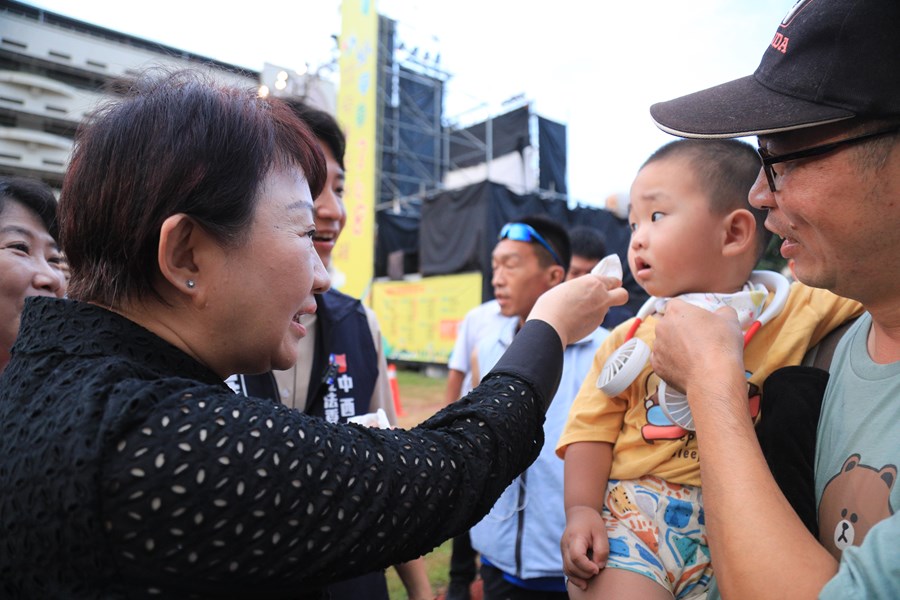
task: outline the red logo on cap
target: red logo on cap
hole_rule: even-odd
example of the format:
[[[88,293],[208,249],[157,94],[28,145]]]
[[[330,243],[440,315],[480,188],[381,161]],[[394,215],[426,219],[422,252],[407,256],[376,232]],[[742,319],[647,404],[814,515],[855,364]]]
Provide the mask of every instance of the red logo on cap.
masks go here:
[[[780,33],[776,33],[771,43],[772,48],[777,50],[786,55],[787,47],[788,49],[789,38]]]

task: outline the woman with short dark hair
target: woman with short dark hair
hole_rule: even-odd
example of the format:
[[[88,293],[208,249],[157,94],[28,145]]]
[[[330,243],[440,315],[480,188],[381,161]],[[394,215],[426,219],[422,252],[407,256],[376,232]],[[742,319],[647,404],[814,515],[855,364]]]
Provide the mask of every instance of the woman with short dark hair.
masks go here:
[[[0,597],[318,597],[320,585],[417,557],[479,520],[510,481],[534,459],[541,445],[543,415],[559,376],[563,346],[598,324],[607,307],[627,297],[614,281],[588,277],[541,300],[509,352],[477,391],[410,432],[330,424],[268,400],[236,396],[222,381],[227,374],[289,367],[305,330],[299,317],[316,309],[313,294],[327,290],[329,279],[314,249],[312,201],[324,181],[324,162],[313,136],[285,105],[183,73],[139,84],[133,94],[101,112],[79,133],[60,201],[62,240],[72,268],[70,300],[31,299],[23,312],[19,349],[0,382]]]
[[[0,176],[0,374],[9,361],[11,349],[18,333],[20,317],[26,296],[49,296],[62,297],[66,288],[61,255],[57,242],[58,233],[56,212],[57,204],[51,188],[41,181],[24,177]]]

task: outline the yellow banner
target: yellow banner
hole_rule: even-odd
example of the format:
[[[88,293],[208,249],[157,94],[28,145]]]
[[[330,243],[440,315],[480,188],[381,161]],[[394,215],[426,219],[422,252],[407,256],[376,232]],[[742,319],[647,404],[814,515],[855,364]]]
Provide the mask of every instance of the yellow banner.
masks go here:
[[[453,348],[458,327],[467,312],[481,303],[482,285],[482,273],[467,273],[451,275],[429,277],[414,281],[379,281],[374,283],[372,291],[372,306],[380,322],[386,356],[391,359],[431,363],[446,363]]]
[[[374,265],[374,212],[377,184],[377,55],[378,17],[374,0],[341,0],[342,30],[340,44],[340,87],[338,96],[337,117],[347,134],[347,145],[345,157],[346,177],[344,201],[347,213],[347,224],[333,253],[334,284],[343,292],[356,297],[364,296],[373,277]]]

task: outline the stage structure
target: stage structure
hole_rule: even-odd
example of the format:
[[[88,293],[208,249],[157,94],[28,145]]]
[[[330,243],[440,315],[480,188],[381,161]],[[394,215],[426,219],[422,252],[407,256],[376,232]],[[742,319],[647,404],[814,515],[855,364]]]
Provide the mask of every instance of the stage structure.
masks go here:
[[[299,71],[265,62],[260,75],[260,81],[259,92],[261,96],[271,95],[275,97],[301,99],[307,104],[331,114],[335,114],[337,107],[337,91],[335,83],[322,74],[336,71],[337,65],[336,59],[317,67],[314,71],[308,63],[304,69]]]
[[[378,39],[378,69],[380,186],[376,214],[378,230],[375,252],[375,276],[396,278],[419,272],[419,231],[423,201],[441,192],[487,181],[502,184],[517,194],[540,192],[549,197],[566,201],[566,127],[536,114],[522,96],[511,100],[504,113],[473,123],[444,115],[444,96],[452,74],[441,68],[439,42],[432,36],[424,35],[403,23],[380,15]]]
[[[447,360],[459,321],[468,310],[490,295],[490,261],[483,261],[483,251],[497,238],[493,224],[481,221],[489,214],[484,202],[447,202],[458,195],[496,202],[501,213],[509,215],[525,210],[518,197],[539,198],[565,213],[568,206],[566,179],[566,126],[538,116],[522,96],[504,104],[502,111],[479,111],[483,119],[446,118],[442,105],[451,75],[440,67],[440,50],[434,37],[417,38],[405,25],[383,16],[379,18],[378,70],[380,186],[376,213],[375,276],[370,303],[379,313],[388,356],[399,361],[439,363]],[[444,229],[434,215],[448,215],[433,208],[435,202],[455,212]],[[435,242],[438,238],[447,256],[435,256]],[[488,236],[479,242],[472,239],[472,231]]]
[[[417,35],[417,31],[383,15],[379,19],[378,53],[379,151],[380,179],[376,209],[376,223],[378,227],[375,249],[375,276],[388,270],[381,232],[392,242],[389,246],[393,252],[391,270],[397,277],[418,271],[417,244],[422,199],[442,187],[442,178],[447,169],[443,115],[445,85],[451,75],[440,68],[440,54],[436,39],[430,36]]]
[[[408,274],[421,272],[421,234],[423,202],[445,192],[465,188],[487,182],[497,183],[517,195],[536,194],[545,199],[559,202],[564,207],[568,206],[566,175],[566,126],[535,114],[529,102],[504,113],[470,125],[444,121],[440,137],[442,174],[439,181],[419,180],[419,193],[398,196],[383,202],[377,215],[378,231],[375,259],[375,276],[396,279]]]
[[[443,118],[444,87],[450,75],[439,67],[440,56],[434,39],[416,40],[402,40],[399,33],[404,28],[391,18],[379,16],[378,87],[380,130],[380,174],[379,210],[389,209],[394,212],[409,200],[420,200],[423,194],[440,188],[443,174],[447,171],[446,158],[444,151]]]

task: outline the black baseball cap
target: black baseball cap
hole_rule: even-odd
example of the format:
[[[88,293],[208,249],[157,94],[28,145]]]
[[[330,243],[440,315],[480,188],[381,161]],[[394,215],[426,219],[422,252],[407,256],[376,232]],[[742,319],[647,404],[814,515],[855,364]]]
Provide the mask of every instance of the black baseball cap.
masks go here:
[[[728,138],[767,134],[809,127],[855,118],[900,118],[900,0],[799,0],[783,19],[754,74],[698,92],[651,106],[651,115],[659,128],[675,136],[695,138]]]

